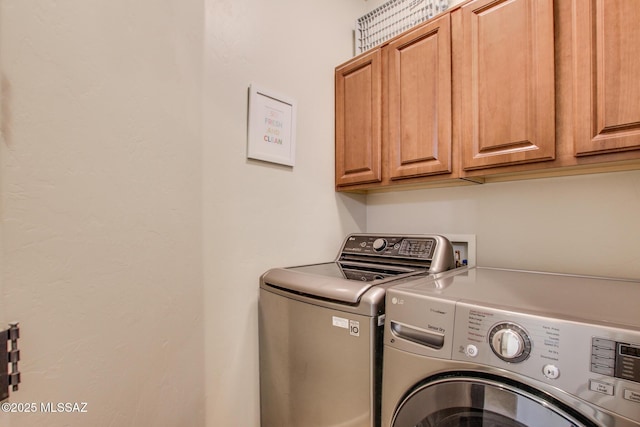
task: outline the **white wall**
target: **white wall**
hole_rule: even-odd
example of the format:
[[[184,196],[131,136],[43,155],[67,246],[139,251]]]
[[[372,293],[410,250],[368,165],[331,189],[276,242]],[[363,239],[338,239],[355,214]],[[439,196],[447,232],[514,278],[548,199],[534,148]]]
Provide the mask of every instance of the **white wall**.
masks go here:
[[[640,209],[640,171],[624,172],[487,184],[476,186],[376,194],[367,196],[367,231],[422,232],[477,234],[477,261],[478,265],[640,279],[640,264],[637,257],[640,252],[640,226],[638,220]]]
[[[201,173],[202,1],[191,0],[117,2],[105,0],[31,1],[0,1],[0,67],[2,86],[2,238],[4,319],[21,321],[22,381],[20,391],[12,395],[12,402],[88,402],[86,414],[10,414],[10,426],[196,426],[204,424],[204,394]]]
[[[2,61],[3,46],[2,41],[2,31],[0,26],[0,161],[1,159],[2,151],[1,147],[5,145],[4,134],[4,129],[5,103],[3,103],[4,95],[4,88],[2,76],[3,76],[1,67]],[[0,225],[0,328],[4,328],[7,323],[4,293],[3,278],[2,272],[4,269],[3,256],[3,252],[2,248],[4,248],[2,227]],[[0,411],[0,425],[7,427],[10,427],[9,414]],[[0,195],[0,219],[3,219],[3,207],[2,198]],[[0,4],[0,23],[4,22],[2,18],[3,9]],[[0,189],[2,189],[3,180],[1,172],[0,175]]]
[[[333,193],[333,67],[352,56],[352,20],[364,12],[364,2],[282,0],[274,2],[206,0],[120,3],[103,0],[58,2],[37,0],[26,2],[0,2],[0,70],[2,74],[2,239],[3,319],[18,319],[22,327],[22,389],[11,398],[16,402],[88,402],[88,414],[23,414],[2,419],[3,425],[91,426],[110,425],[161,426],[259,425],[257,331],[258,277],[269,267],[332,259],[345,233],[365,229],[364,197]],[[297,163],[294,169],[245,160],[247,88],[251,81],[298,99]]]
[[[327,261],[334,258],[345,233],[365,229],[364,197],[337,194],[333,191],[334,179],[334,117],[333,70],[336,65],[351,58],[353,50],[352,33],[354,18],[364,13],[364,2],[339,0],[316,1],[304,0],[276,0],[268,2],[253,0],[206,0],[203,144],[204,196],[205,332],[207,426],[259,426],[257,306],[259,275],[271,267]],[[296,99],[298,104],[296,165],[292,168],[246,159],[247,90],[250,82]]]

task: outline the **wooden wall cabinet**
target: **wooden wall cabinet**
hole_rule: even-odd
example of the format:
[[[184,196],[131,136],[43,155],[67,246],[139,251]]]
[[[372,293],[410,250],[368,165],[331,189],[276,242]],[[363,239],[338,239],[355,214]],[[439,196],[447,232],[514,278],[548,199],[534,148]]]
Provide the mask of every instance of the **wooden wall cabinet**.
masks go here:
[[[452,115],[451,22],[450,15],[446,14],[393,40],[389,44],[358,57],[336,69],[336,188],[358,189],[385,186],[407,179],[441,175],[450,176],[452,172]]]
[[[452,113],[451,22],[450,15],[446,14],[405,35],[393,40],[386,49],[388,61],[388,136],[389,160],[388,164],[390,179],[395,180],[412,177],[452,173]]]
[[[580,156],[640,149],[640,4],[637,0],[595,1],[575,0],[573,10],[573,22],[575,30],[574,51],[574,69],[575,77],[574,90],[575,106],[574,121],[575,155]]]
[[[462,163],[465,170],[484,168],[501,165],[549,160],[555,158],[555,117],[553,0],[478,0],[462,6],[462,67],[460,72],[462,121]]]
[[[640,25],[640,0],[470,0],[336,69],[336,189],[340,191],[391,189],[413,186],[437,186],[618,170],[640,169]]]
[[[382,178],[381,167],[382,143],[382,97],[381,54],[380,50],[374,50],[338,68],[335,73],[335,132],[336,186],[364,183],[371,183],[380,182]]]

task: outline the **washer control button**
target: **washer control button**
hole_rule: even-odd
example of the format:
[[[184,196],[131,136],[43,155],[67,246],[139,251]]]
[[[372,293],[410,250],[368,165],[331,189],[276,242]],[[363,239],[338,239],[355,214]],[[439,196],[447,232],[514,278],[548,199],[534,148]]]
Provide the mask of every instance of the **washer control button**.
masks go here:
[[[543,373],[546,378],[551,379],[557,379],[560,375],[560,371],[558,367],[554,365],[550,364],[548,364],[543,367]]]
[[[466,346],[465,353],[468,357],[472,357],[473,358],[477,356],[478,354],[478,349],[475,345],[471,344],[470,344]]]

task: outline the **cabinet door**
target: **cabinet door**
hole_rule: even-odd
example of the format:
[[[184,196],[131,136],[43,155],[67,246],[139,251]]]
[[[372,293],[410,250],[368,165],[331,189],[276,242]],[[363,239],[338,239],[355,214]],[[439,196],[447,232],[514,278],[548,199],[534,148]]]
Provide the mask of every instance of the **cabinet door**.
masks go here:
[[[389,137],[390,175],[391,179],[447,173],[451,172],[452,119],[451,90],[451,16],[447,14],[390,43],[388,49],[389,83]]]
[[[462,7],[463,31],[463,66],[461,72],[462,86],[461,103],[463,169],[468,170],[497,166],[555,159],[555,108],[553,0],[479,0]]]
[[[575,154],[579,156],[589,154],[640,149],[640,2],[636,0],[597,1],[585,0],[574,0],[573,16],[575,32],[574,47],[574,70],[575,74],[574,101]]]
[[[382,97],[381,84],[381,54],[379,50],[375,50],[337,69],[335,75],[335,112],[336,186],[363,183],[377,182],[381,180],[381,150],[382,130],[381,107]]]

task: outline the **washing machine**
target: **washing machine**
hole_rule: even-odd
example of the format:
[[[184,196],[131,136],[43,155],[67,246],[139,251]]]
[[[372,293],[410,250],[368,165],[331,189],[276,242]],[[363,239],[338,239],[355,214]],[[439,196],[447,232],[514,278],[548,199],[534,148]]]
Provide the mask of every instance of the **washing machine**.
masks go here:
[[[475,267],[442,274],[436,278],[419,279],[390,288],[386,294],[387,301],[384,341],[382,408],[382,427],[640,427],[640,281],[633,281]]]
[[[378,427],[380,420],[380,393],[385,292],[388,287],[413,278],[430,276],[453,268],[455,264],[452,245],[446,238],[436,235],[393,235],[353,234],[346,237],[334,261],[303,266],[270,269],[260,279],[259,308],[259,350],[261,427]]]

